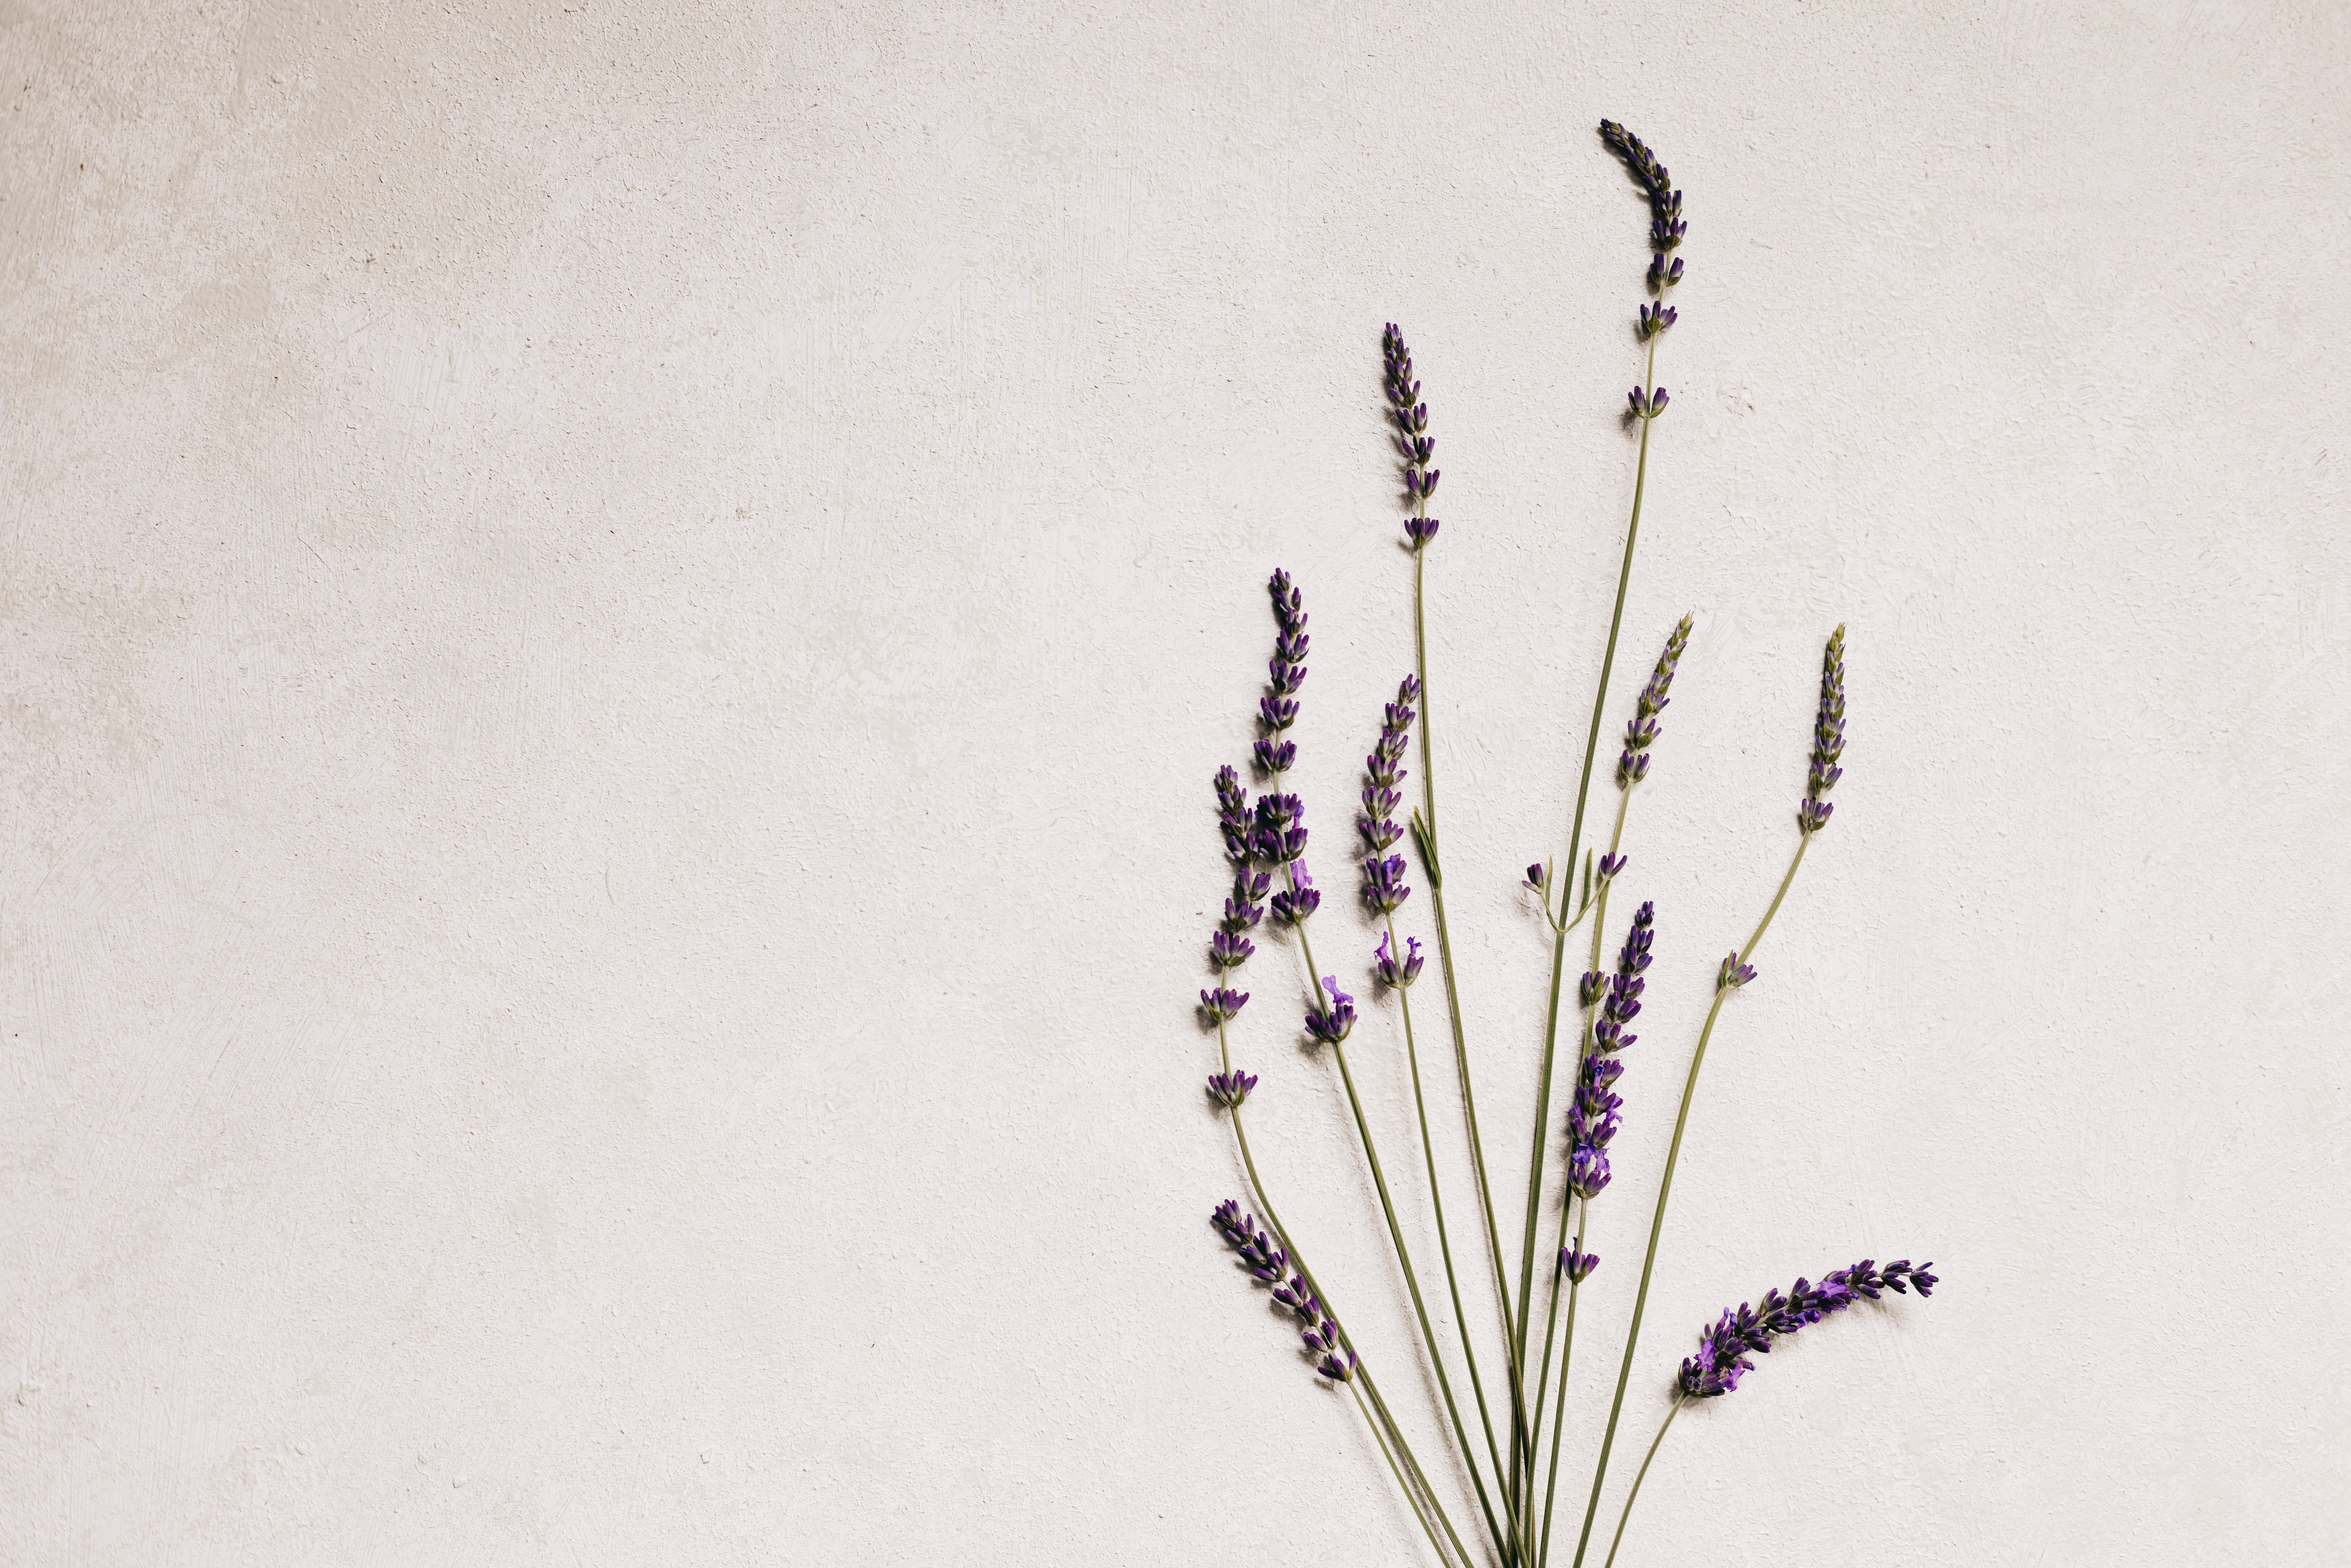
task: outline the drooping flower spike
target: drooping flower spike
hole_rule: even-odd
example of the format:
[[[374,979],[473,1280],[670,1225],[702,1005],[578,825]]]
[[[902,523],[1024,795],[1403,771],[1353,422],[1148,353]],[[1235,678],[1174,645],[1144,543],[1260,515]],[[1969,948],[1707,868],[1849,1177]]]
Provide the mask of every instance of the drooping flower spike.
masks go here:
[[[1824,827],[1834,808],[1823,799],[1843,775],[1838,763],[1843,749],[1844,728],[1844,699],[1843,653],[1844,628],[1841,623],[1831,636],[1824,650],[1819,708],[1816,720],[1806,797],[1799,809],[1800,828],[1808,835]]]
[[[1775,1341],[1845,1310],[1861,1299],[1877,1300],[1886,1288],[1901,1294],[1915,1287],[1922,1299],[1930,1296],[1938,1281],[1929,1265],[1912,1266],[1906,1259],[1880,1268],[1866,1259],[1850,1268],[1830,1271],[1816,1286],[1800,1278],[1785,1295],[1775,1288],[1766,1292],[1757,1307],[1743,1303],[1734,1312],[1726,1310],[1713,1325],[1701,1333],[1699,1353],[1683,1362],[1677,1378],[1677,1390],[1686,1398],[1715,1398],[1736,1390],[1741,1378],[1755,1367],[1748,1354],[1768,1354]]]
[[[1408,774],[1401,764],[1408,745],[1410,727],[1416,715],[1413,704],[1418,700],[1421,687],[1417,676],[1407,674],[1399,685],[1396,701],[1385,706],[1383,729],[1372,753],[1365,758],[1366,780],[1361,795],[1364,811],[1358,826],[1367,852],[1374,859],[1365,861],[1366,877],[1373,877],[1372,863],[1403,835],[1392,814],[1403,799],[1397,787]]]

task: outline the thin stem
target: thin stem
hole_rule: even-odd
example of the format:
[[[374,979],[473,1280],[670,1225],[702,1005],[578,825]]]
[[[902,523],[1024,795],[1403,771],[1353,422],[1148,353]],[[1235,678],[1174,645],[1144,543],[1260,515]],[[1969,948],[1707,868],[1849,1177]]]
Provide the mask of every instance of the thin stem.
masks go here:
[[[1569,875],[1562,888],[1544,1044],[1533,1123],[1525,1249],[1522,1260],[1521,1297],[1515,1343],[1521,1362],[1529,1332],[1527,1294],[1531,1291],[1538,1207],[1548,1148],[1546,1134],[1563,980],[1569,910],[1589,789],[1637,542],[1646,484],[1646,471],[1652,420],[1641,420],[1635,487],[1602,669],[1595,690],[1565,866]],[[1653,386],[1657,338],[1652,334],[1647,344],[1645,386]]]
[[[1490,1449],[1494,1446],[1493,1427],[1482,1379],[1460,1297],[1429,1127],[1409,1003],[1408,985],[1397,988],[1417,1118],[1447,1283],[1473,1391]],[[1390,914],[1385,920],[1389,948],[1401,966],[1403,950]]]
[[[1503,1532],[1495,1525],[1491,1501],[1428,1318],[1415,1267],[1394,1209],[1393,1201],[1342,1042],[1333,1041],[1332,1048],[1398,1260],[1447,1410],[1482,1509],[1499,1541]],[[1305,919],[1293,922],[1307,965],[1317,1011],[1325,1007]],[[1499,1481],[1502,1468],[1499,1450],[1489,1429],[1486,1436]],[[1294,895],[1298,887],[1293,862],[1285,862],[1284,875]],[[1515,1546],[1517,1532],[1515,1518],[1509,1534]],[[1514,1559],[1515,1552],[1505,1551],[1505,1559]]]
[[[1612,1568],[1622,1540],[1630,1511],[1647,1470],[1673,1421],[1687,1400],[1687,1396],[1677,1396],[1661,1425],[1646,1454],[1624,1506],[1604,1568]]]
[[[1440,1561],[1451,1562],[1430,1521],[1388,1447],[1384,1435],[1360,1389],[1354,1387],[1352,1380],[1349,1385],[1350,1390],[1397,1483],[1412,1506],[1416,1520],[1422,1526]]]
[[[1514,1457],[1525,1427],[1522,1351],[1513,1336],[1511,1300],[1479,1128],[1442,886],[1441,862],[1437,838],[1437,809],[1433,770],[1433,700],[1426,659],[1425,579],[1426,543],[1415,550],[1414,621],[1416,668],[1422,696],[1420,739],[1424,803],[1414,834],[1429,887],[1449,1020],[1455,1048],[1470,1155],[1496,1290],[1512,1396],[1512,1444]],[[1425,497],[1416,501],[1417,511],[1425,516]]]
[[[1719,980],[1688,1071],[1653,1217],[1652,1228],[1618,1379],[1574,1563],[1580,1567],[1585,1554],[1628,1380],[1675,1173],[1696,1088],[1712,1030],[1732,987]],[[1810,832],[1802,835],[1799,846],[1769,907],[1744,948],[1733,956],[1741,964],[1750,957],[1778,911],[1808,846]]]
[[[1545,1495],[1541,1544],[1537,1553],[1537,1566],[1547,1563],[1551,1530],[1555,1515],[1555,1492],[1564,1416],[1580,1281],[1571,1279],[1568,1292],[1568,1307],[1561,1353],[1560,1380],[1552,1422],[1552,1448]],[[1588,1201],[1580,1208],[1575,1244],[1577,1251],[1582,1252],[1588,1216]]]
[[[1332,1319],[1342,1323],[1339,1332],[1343,1347],[1353,1354],[1355,1347],[1332,1297],[1321,1283],[1271,1204],[1254,1159],[1238,1107],[1232,1107],[1230,1114],[1237,1142],[1259,1207],[1280,1240],[1290,1260]],[[1391,1438],[1463,1563],[1472,1561],[1378,1389],[1369,1366],[1360,1366],[1356,1375],[1387,1427]],[[1227,1073],[1232,1070],[1222,1020],[1218,1021],[1219,1045]],[[1494,1533],[1498,1552],[1501,1547],[1501,1537]]]

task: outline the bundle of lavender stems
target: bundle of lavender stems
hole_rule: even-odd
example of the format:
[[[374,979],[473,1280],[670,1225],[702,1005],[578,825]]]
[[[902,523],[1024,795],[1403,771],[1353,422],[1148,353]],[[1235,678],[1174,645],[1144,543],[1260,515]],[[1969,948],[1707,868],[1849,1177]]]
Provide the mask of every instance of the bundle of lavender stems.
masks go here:
[[[1707,1054],[1729,998],[1756,979],[1755,955],[1816,836],[1830,823],[1844,738],[1844,627],[1828,637],[1794,846],[1777,891],[1745,940],[1722,960],[1684,1081],[1608,1411],[1581,1511],[1557,1489],[1580,1288],[1598,1266],[1593,1209],[1613,1181],[1609,1149],[1626,1113],[1625,1079],[1659,919],[1653,902],[1641,902],[1609,953],[1611,894],[1627,874],[1626,813],[1651,764],[1693,621],[1673,626],[1625,724],[1604,848],[1585,820],[1638,538],[1653,431],[1671,399],[1656,380],[1657,347],[1678,316],[1669,298],[1684,274],[1682,195],[1646,144],[1605,120],[1599,131],[1639,186],[1650,211],[1646,292],[1635,319],[1646,363],[1627,402],[1638,440],[1633,500],[1564,856],[1527,866],[1523,881],[1553,937],[1547,1020],[1538,1057],[1526,1197],[1517,1247],[1507,1249],[1481,1133],[1445,904],[1426,656],[1426,566],[1441,525],[1427,510],[1439,481],[1426,402],[1401,329],[1384,332],[1384,389],[1409,507],[1402,543],[1411,560],[1415,669],[1400,679],[1365,760],[1353,839],[1345,846],[1378,937],[1363,980],[1318,965],[1312,937],[1324,893],[1309,870],[1306,804],[1289,789],[1311,642],[1303,590],[1280,570],[1268,582],[1277,634],[1248,777],[1229,765],[1214,778],[1218,820],[1234,883],[1208,946],[1213,982],[1198,998],[1220,1059],[1207,1095],[1230,1124],[1255,1208],[1228,1198],[1212,1220],[1244,1268],[1300,1325],[1303,1361],[1324,1384],[1351,1396],[1402,1497],[1440,1563],[1545,1568],[1573,1533],[1574,1568],[1591,1552],[1678,1163]],[[1325,1285],[1275,1209],[1247,1130],[1245,1108],[1260,1080],[1233,1064],[1232,1040],[1251,995],[1238,986],[1267,919],[1290,932],[1303,963],[1301,1041],[1334,1064],[1416,1320],[1427,1376],[1404,1375],[1401,1387],[1434,1389],[1432,1421],[1447,1450],[1425,1466]],[[1886,1294],[1932,1293],[1931,1265],[1864,1260],[1723,1312],[1678,1369],[1656,1367],[1672,1402],[1622,1500],[1604,1563],[1613,1565],[1648,1468],[1684,1406],[1730,1394],[1776,1341]],[[1418,1167],[1393,1186],[1364,1110],[1347,1048],[1359,1020],[1349,982],[1394,995],[1420,1144]],[[1447,1214],[1428,1103],[1414,1017],[1413,990],[1435,956],[1474,1192]],[[1414,1257],[1397,1210],[1405,1181],[1425,1187],[1438,1246],[1433,1268]],[[1417,860],[1434,946],[1397,928],[1416,878],[1399,846],[1408,835]],[[1489,1336],[1463,1309],[1461,1273],[1479,1268],[1500,1312]],[[1442,1280],[1455,1333],[1441,1334],[1424,1291]],[[1571,941],[1584,963],[1571,985]]]

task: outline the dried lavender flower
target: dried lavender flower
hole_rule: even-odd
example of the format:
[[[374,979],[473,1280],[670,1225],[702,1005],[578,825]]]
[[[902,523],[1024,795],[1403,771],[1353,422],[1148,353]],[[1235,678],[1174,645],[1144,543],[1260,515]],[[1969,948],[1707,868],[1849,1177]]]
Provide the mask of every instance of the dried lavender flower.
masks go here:
[[[1368,858],[1363,862],[1365,878],[1364,900],[1371,908],[1382,914],[1391,914],[1410,897],[1411,890],[1405,881],[1405,862],[1401,856],[1390,855],[1384,858],[1376,856]]]
[[[1611,881],[1623,870],[1628,861],[1628,857],[1621,853],[1605,853],[1600,856],[1596,863],[1597,879],[1604,883]]]
[[[1375,953],[1375,976],[1383,984],[1398,988],[1409,987],[1419,976],[1424,961],[1420,945],[1416,938],[1405,937],[1407,951],[1401,963],[1390,950],[1391,941],[1389,935],[1384,934]]]
[[[1304,1018],[1308,1032],[1317,1042],[1335,1045],[1346,1040],[1355,1019],[1353,998],[1341,990],[1334,976],[1325,976],[1322,984],[1330,992],[1331,1001],[1325,1006],[1310,1009]]]
[[[1718,989],[1736,988],[1752,981],[1758,973],[1752,965],[1741,963],[1739,953],[1734,950],[1726,958],[1719,972]]]
[[[1648,390],[1636,387],[1627,394],[1632,416],[1641,420],[1650,420],[1661,414],[1670,400],[1668,392],[1662,386]]]
[[[1294,794],[1272,792],[1259,796],[1251,841],[1253,855],[1259,862],[1270,865],[1292,862],[1302,857],[1309,836],[1303,822],[1302,800]]]
[[[1279,627],[1275,654],[1268,665],[1271,694],[1260,699],[1259,718],[1271,733],[1254,743],[1253,754],[1259,768],[1277,777],[1294,764],[1296,745],[1278,737],[1297,720],[1298,706],[1293,697],[1308,674],[1303,664],[1311,641],[1306,630],[1309,619],[1302,607],[1302,592],[1293,583],[1285,570],[1276,570],[1267,584]]]
[[[1292,886],[1272,895],[1270,902],[1272,910],[1277,917],[1292,925],[1300,925],[1319,908],[1322,896],[1320,891],[1313,886],[1311,873],[1301,859],[1290,863],[1288,871]]]
[[[1210,1075],[1207,1081],[1207,1090],[1210,1096],[1217,1103],[1227,1108],[1238,1108],[1245,1102],[1259,1082],[1257,1076],[1244,1071],[1235,1071]]]
[[[1685,614],[1669,637],[1651,677],[1638,698],[1635,716],[1627,725],[1625,742],[1617,768],[1617,781],[1622,790],[1645,779],[1650,764],[1648,749],[1660,733],[1658,716],[1669,703],[1670,685],[1692,630],[1692,618]]]
[[[1832,634],[1824,649],[1821,690],[1806,797],[1799,810],[1800,827],[1808,835],[1824,827],[1834,808],[1823,799],[1843,775],[1838,763],[1844,744],[1844,704],[1843,653],[1844,628],[1841,623]]]
[[[1219,987],[1200,991],[1200,1004],[1210,1023],[1220,1023],[1238,1016],[1249,999],[1249,993],[1236,991],[1228,988]]]
[[[1646,984],[1642,977],[1650,965],[1654,934],[1654,903],[1646,901],[1636,911],[1619,955],[1615,972],[1609,977],[1600,1017],[1594,1019],[1593,1049],[1596,1053],[1613,1053],[1631,1046],[1638,1038],[1624,1030],[1641,1011],[1640,998]]]
[[[1699,1353],[1682,1363],[1677,1384],[1683,1397],[1717,1397],[1733,1391],[1753,1365],[1747,1354],[1768,1354],[1775,1341],[1847,1309],[1858,1299],[1876,1300],[1884,1288],[1904,1293],[1915,1287],[1922,1298],[1930,1296],[1937,1281],[1928,1265],[1911,1266],[1906,1259],[1879,1268],[1866,1258],[1851,1268],[1831,1271],[1816,1286],[1801,1278],[1788,1293],[1769,1290],[1757,1307],[1743,1303],[1734,1312],[1726,1310],[1713,1325],[1701,1333]]]
[[[1212,966],[1220,970],[1230,970],[1246,963],[1255,953],[1254,944],[1248,938],[1234,932],[1221,928],[1212,934],[1210,941],[1210,959]]]
[[[1247,791],[1240,783],[1237,770],[1228,765],[1219,769],[1215,779],[1220,828],[1228,854],[1236,861],[1245,862],[1251,857],[1251,811]]]
[[[1599,1260],[1595,1253],[1582,1250],[1572,1245],[1562,1249],[1560,1260],[1562,1269],[1572,1283],[1579,1283],[1596,1269]]]
[[[1266,914],[1264,903],[1270,886],[1270,874],[1242,869],[1237,873],[1232,894],[1226,900],[1221,925],[1225,932],[1237,935],[1255,927]]]

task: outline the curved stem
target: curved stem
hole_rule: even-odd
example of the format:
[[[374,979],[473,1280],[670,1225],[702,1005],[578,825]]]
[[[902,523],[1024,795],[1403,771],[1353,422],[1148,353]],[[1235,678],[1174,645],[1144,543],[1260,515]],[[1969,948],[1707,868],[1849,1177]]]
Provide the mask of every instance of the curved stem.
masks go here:
[[[1677,1396],[1660,1427],[1644,1460],[1620,1514],[1620,1520],[1604,1568],[1612,1568],[1623,1538],[1626,1521],[1647,1470],[1674,1419],[1687,1400],[1685,1396]]]
[[[1697,1084],[1711,1033],[1731,987],[1719,982],[1689,1068],[1653,1216],[1652,1227],[1619,1375],[1574,1563],[1580,1566],[1585,1554],[1629,1376],[1678,1157]],[[1775,895],[1747,945],[1735,956],[1740,963],[1750,957],[1779,909],[1802,860],[1811,834],[1805,832]]]

